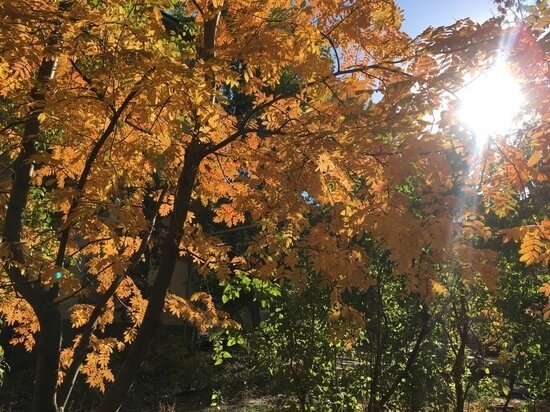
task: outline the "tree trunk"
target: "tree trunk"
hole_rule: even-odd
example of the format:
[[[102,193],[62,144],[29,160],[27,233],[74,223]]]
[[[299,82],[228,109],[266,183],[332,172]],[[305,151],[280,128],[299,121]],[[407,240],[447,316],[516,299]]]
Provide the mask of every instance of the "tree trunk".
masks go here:
[[[40,139],[41,129],[39,117],[43,110],[48,85],[54,77],[58,59],[44,58],[39,67],[35,84],[30,94],[32,104],[24,123],[21,151],[14,164],[11,189],[4,222],[3,239],[7,244],[13,259],[19,265],[6,265],[6,271],[16,290],[30,305],[37,316],[40,326],[36,344],[37,360],[33,393],[32,412],[57,412],[56,394],[62,336],[62,320],[60,312],[53,303],[58,290],[58,284],[46,291],[38,280],[31,279],[20,269],[26,265],[26,253],[23,247],[23,215],[27,204],[34,166],[31,158],[37,153],[36,146]],[[62,21],[58,20],[46,43],[46,47],[53,47],[58,44],[61,35]],[[71,6],[74,0],[64,0],[59,3],[58,10],[65,13]]]
[[[409,354],[404,368],[398,373],[390,387],[381,399],[378,405],[380,409],[384,409],[385,405],[392,397],[395,393],[401,382],[408,378],[411,369],[419,355],[421,345],[429,334],[429,323],[430,317],[426,307],[423,307],[421,317],[422,325],[413,348]]]
[[[182,238],[183,226],[188,214],[191,197],[199,166],[203,156],[201,144],[193,140],[189,145],[186,151],[183,169],[179,178],[173,213],[172,213],[160,263],[158,273],[152,287],[147,308],[136,338],[121,370],[114,382],[107,390],[95,412],[114,412],[119,410],[126,394],[132,386],[157,331],[159,326],[167,291],[170,284],[178,255],[179,244]]]
[[[457,354],[453,368],[453,380],[455,388],[456,412],[464,412],[465,400],[466,395],[462,379],[465,371],[465,353],[468,328],[467,324],[465,323],[460,326],[460,342]],[[466,310],[464,306],[462,310]]]
[[[170,284],[178,255],[179,244],[182,238],[183,226],[186,220],[200,162],[208,153],[204,146],[194,138],[186,149],[183,169],[179,177],[173,211],[170,220],[168,231],[165,237],[165,247],[161,259],[157,276],[152,287],[148,305],[140,328],[126,360],[114,383],[107,390],[95,412],[114,412],[119,410],[126,394],[132,386],[157,331],[159,327],[167,290]],[[214,56],[214,49],[217,27],[221,13],[220,8],[204,24],[203,45],[199,53],[204,60],[208,60]]]
[[[516,380],[515,372],[513,372],[509,377],[508,388],[508,392],[506,396],[505,402],[502,408],[502,411],[507,411],[508,407],[513,395],[513,391]]]
[[[465,401],[464,396],[464,390],[462,382],[462,379],[463,371],[457,371],[459,372],[455,372],[454,380],[455,392],[456,403],[456,407],[455,411],[458,412],[463,412],[464,410]]]
[[[376,287],[376,316],[375,339],[375,355],[372,380],[371,380],[368,408],[368,412],[377,412],[380,410],[379,401],[380,382],[382,371],[382,355],[383,351],[382,340],[382,325],[383,309],[382,290],[381,277],[379,277]]]
[[[41,330],[37,337],[37,342],[38,354],[34,385],[32,409],[33,412],[58,412],[56,395],[60,353],[62,338],[62,318],[60,313],[54,306],[40,315],[41,320],[40,322]]]
[[[252,329],[255,330],[258,328],[261,322],[261,317],[260,306],[257,302],[250,299],[247,306],[251,317]]]
[[[34,386],[32,412],[53,412],[57,411],[56,399],[57,373],[59,365],[59,354],[61,339],[61,318],[58,311],[52,304],[51,294],[43,289],[39,281],[30,280],[21,270],[19,266],[7,265],[7,272],[16,289],[31,306],[38,318],[40,326],[36,347],[38,354]],[[25,252],[22,245],[23,215],[26,208],[31,184],[33,165],[31,160],[36,151],[35,147],[40,133],[40,123],[38,119],[43,109],[44,89],[55,73],[56,61],[52,60],[43,60],[40,66],[37,78],[37,85],[31,93],[34,105],[25,122],[23,136],[22,149],[14,165],[14,172],[8,205],[6,212],[3,237],[12,255],[13,260],[21,266],[26,264]]]

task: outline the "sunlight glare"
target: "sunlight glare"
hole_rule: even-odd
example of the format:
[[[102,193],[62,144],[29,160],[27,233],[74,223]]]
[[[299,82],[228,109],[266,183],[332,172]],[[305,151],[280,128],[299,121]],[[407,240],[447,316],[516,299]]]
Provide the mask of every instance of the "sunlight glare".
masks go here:
[[[512,75],[503,63],[499,63],[489,70],[473,80],[458,93],[460,99],[459,120],[474,133],[478,148],[483,147],[490,136],[507,133],[516,123],[516,117],[524,101],[519,83]]]

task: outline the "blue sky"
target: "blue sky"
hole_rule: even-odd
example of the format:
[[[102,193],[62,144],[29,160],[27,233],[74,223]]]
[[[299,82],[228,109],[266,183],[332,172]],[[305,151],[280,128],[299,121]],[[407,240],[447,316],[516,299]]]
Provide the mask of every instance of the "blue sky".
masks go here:
[[[435,26],[448,25],[453,23],[457,20],[468,17],[477,22],[482,22],[491,17],[492,17],[494,8],[492,0],[397,0],[398,5],[404,10],[405,20],[403,24],[402,29],[410,35],[414,36],[420,33],[428,26]]]

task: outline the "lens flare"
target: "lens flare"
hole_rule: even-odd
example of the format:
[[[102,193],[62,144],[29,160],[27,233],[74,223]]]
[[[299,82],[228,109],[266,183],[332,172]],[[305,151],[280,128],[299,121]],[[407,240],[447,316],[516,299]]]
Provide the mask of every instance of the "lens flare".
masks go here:
[[[464,125],[474,133],[477,147],[483,147],[490,136],[505,134],[512,129],[517,121],[517,116],[524,100],[519,82],[512,75],[504,63],[498,63],[492,68],[471,81],[457,94],[460,99],[459,118]]]

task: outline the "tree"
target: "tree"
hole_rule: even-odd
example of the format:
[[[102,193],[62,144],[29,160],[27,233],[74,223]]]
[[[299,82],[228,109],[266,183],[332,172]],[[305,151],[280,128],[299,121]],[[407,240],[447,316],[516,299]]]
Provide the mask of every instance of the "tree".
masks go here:
[[[550,323],[544,316],[545,296],[539,292],[540,285],[548,281],[550,276],[539,268],[533,267],[526,270],[521,263],[514,259],[509,259],[503,263],[504,267],[499,282],[498,306],[502,314],[502,330],[504,338],[499,356],[499,365],[503,370],[506,378],[504,391],[506,398],[503,409],[507,408],[514,394],[517,383],[521,383],[526,389],[528,398],[535,402],[549,398],[548,387],[550,376],[545,366],[549,361],[549,352],[548,344],[550,332]],[[517,255],[517,249],[512,252]]]
[[[222,280],[241,268],[257,276],[301,282],[294,243],[299,232],[316,271],[332,278],[335,297],[345,288],[366,286],[358,270],[364,257],[351,241],[358,233],[373,232],[391,253],[400,272],[416,279],[423,269],[417,265],[429,245],[435,257],[444,254],[439,237],[450,223],[451,203],[420,220],[401,190],[403,180],[417,175],[434,203],[446,198],[448,169],[443,160],[450,144],[427,130],[425,117],[443,101],[444,95],[460,86],[463,73],[490,60],[503,33],[496,18],[479,27],[466,19],[449,28],[429,29],[413,41],[398,29],[402,16],[393,2],[263,1],[179,1],[174,16],[183,14],[182,33],[164,28],[163,21],[175,3],[167,0],[5,1],[0,2],[2,133],[1,190],[3,287],[12,295],[1,307],[8,323],[17,325],[17,340],[38,353],[32,410],[54,411],[65,406],[78,373],[105,393],[97,411],[117,411],[141,366],[165,310],[183,318],[204,330],[215,324],[233,325],[204,292],[188,298],[170,295],[169,286],[178,256],[191,257],[203,272],[213,272]],[[203,229],[194,218],[195,204],[212,206],[216,220],[230,227],[251,216],[262,228],[244,255],[236,255]],[[71,325],[77,336],[71,343],[63,340],[62,304],[70,303]],[[118,311],[131,323],[122,337],[105,334]],[[124,366],[114,375],[108,367],[111,353],[126,350]],[[152,286],[138,280],[154,267],[158,271]],[[430,284],[427,276],[412,284],[418,291]],[[304,217],[324,211],[312,225]],[[380,92],[384,98],[375,104],[372,93]],[[536,32],[525,31],[525,39],[536,38]],[[235,111],[235,98],[246,102]]]
[[[299,289],[288,283],[282,287],[279,296],[268,296],[265,305],[271,309],[269,317],[255,330],[248,335],[247,346],[253,358],[252,364],[257,371],[265,371],[281,393],[285,393],[284,403],[292,410],[309,411],[356,410],[362,398],[362,386],[361,375],[355,366],[354,342],[358,340],[356,323],[348,321],[341,313],[352,308],[339,308],[331,304],[328,290],[312,275],[305,286]]]

